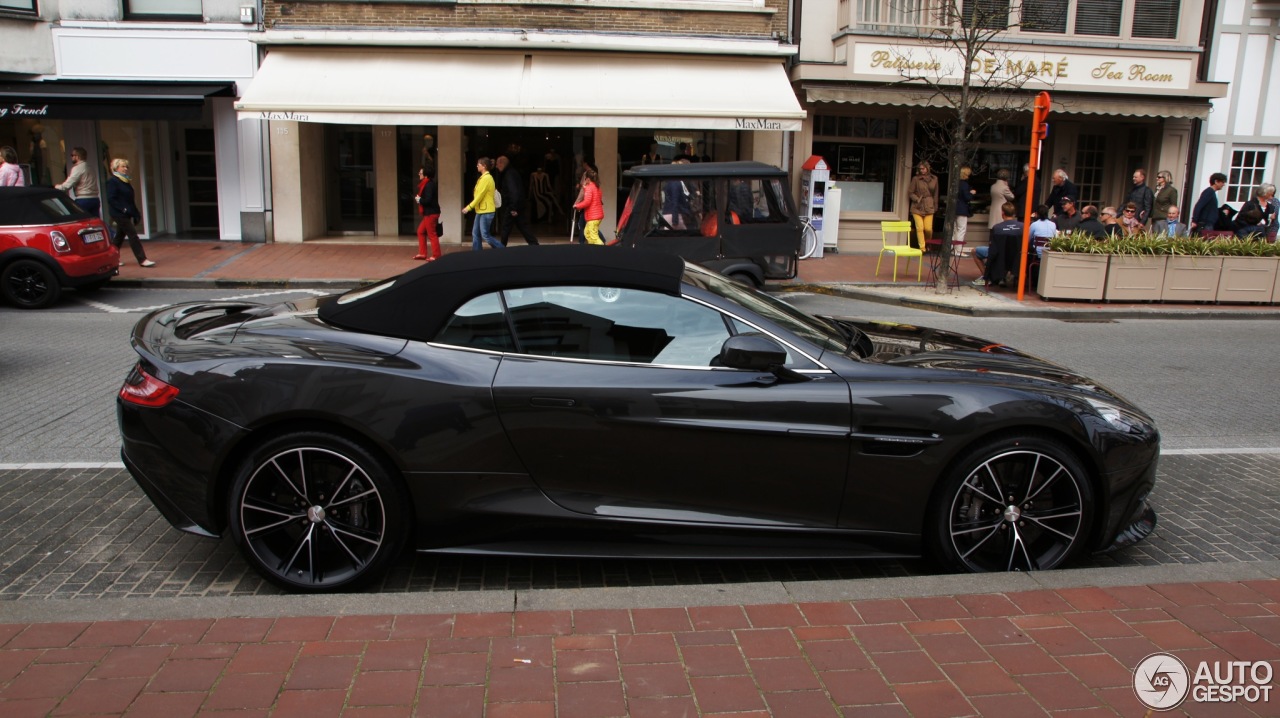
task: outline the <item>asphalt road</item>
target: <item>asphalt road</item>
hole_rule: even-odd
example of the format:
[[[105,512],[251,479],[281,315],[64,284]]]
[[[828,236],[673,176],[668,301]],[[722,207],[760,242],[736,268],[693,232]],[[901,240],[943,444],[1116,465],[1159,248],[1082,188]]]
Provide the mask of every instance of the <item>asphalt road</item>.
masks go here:
[[[789,294],[786,299],[809,311],[921,324],[977,335],[1014,346],[1085,373],[1150,411],[1162,432],[1166,450],[1280,449],[1280,382],[1275,347],[1280,346],[1280,322],[1249,320],[1124,320],[1095,323],[1037,319],[971,318],[823,296]],[[113,398],[135,357],[128,345],[130,329],[142,312],[181,300],[281,301],[316,294],[308,290],[268,291],[167,290],[106,288],[87,302],[77,294],[50,311],[28,312],[0,306],[0,380],[7,389],[0,398],[0,465],[33,462],[112,462],[118,460]]]
[[[312,294],[305,291],[273,292],[107,289],[93,296],[91,303],[68,300],[52,311],[26,312],[0,307],[0,381],[6,389],[0,397],[0,602],[26,599],[249,595],[277,593],[251,573],[228,541],[206,541],[172,530],[119,465],[113,398],[135,357],[127,344],[132,323],[147,309],[182,300],[246,299],[281,300]],[[1082,565],[1127,566],[1254,561],[1275,557],[1280,546],[1280,416],[1274,348],[1280,345],[1280,323],[1267,321],[1135,320],[1096,323],[1035,319],[968,318],[813,295],[788,295],[788,300],[811,311],[931,325],[1011,344],[1084,372],[1148,409],[1161,427],[1166,450],[1155,501],[1161,514],[1161,528],[1147,542],[1118,554],[1084,560]],[[927,574],[931,569],[920,561],[715,562],[603,561],[405,556],[386,577],[380,590],[408,592],[611,586],[679,586],[767,581],[795,581]]]

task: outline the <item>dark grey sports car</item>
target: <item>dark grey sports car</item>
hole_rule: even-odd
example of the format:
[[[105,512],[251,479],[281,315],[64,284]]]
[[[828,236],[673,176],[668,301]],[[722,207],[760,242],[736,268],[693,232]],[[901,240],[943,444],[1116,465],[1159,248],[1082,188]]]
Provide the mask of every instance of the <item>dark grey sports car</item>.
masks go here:
[[[125,465],[163,514],[179,529],[210,537],[230,532],[250,563],[275,584],[298,591],[344,591],[377,576],[407,543],[419,551],[585,556],[775,558],[930,555],[948,569],[973,572],[1054,568],[1085,552],[1113,549],[1145,538],[1156,522],[1146,500],[1154,484],[1159,441],[1150,417],[1086,377],[997,343],[916,327],[807,315],[776,299],[669,255],[570,245],[452,254],[398,277],[339,296],[271,306],[239,303],[183,304],[152,313],[137,324],[131,341],[141,358],[119,391],[118,408]]]

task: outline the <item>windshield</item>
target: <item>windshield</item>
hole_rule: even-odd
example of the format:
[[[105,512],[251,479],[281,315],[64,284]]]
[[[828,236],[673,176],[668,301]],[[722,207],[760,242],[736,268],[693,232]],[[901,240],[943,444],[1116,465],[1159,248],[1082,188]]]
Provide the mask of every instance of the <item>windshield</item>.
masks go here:
[[[749,309],[819,347],[842,354],[848,354],[850,349],[846,333],[836,326],[824,320],[809,315],[767,294],[744,286],[725,277],[697,265],[686,263],[684,281]]]

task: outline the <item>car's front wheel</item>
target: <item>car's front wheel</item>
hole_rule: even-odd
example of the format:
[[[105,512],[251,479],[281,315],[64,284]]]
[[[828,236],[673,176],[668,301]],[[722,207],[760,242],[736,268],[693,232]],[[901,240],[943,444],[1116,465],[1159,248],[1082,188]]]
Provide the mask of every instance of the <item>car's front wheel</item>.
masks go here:
[[[1055,440],[1031,435],[996,440],[971,449],[957,462],[953,471],[946,477],[932,501],[929,543],[934,556],[948,569],[965,572],[979,572],[1052,569],[1062,565],[1082,550],[1088,539],[1095,509],[1092,489],[1085,468],[1071,451]]]
[[[247,560],[268,580],[288,590],[319,593],[353,589],[378,577],[398,554],[409,532],[408,500],[399,477],[378,458],[358,444],[324,431],[292,433],[269,441],[251,453],[240,465],[232,490],[229,521],[232,535]]]
[[[61,288],[53,271],[40,262],[29,259],[20,259],[9,264],[0,275],[0,290],[8,301],[21,308],[30,309],[44,308],[56,302],[60,295]]]

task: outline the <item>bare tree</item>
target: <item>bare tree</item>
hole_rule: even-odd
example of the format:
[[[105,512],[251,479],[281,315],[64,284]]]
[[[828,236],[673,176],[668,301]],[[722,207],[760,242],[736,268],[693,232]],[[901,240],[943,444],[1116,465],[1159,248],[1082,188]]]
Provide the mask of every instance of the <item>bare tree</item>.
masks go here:
[[[861,0],[864,22],[871,12],[876,17],[865,24],[875,25],[883,15],[900,37],[892,45],[892,57],[883,60],[901,77],[891,85],[917,90],[916,104],[942,108],[941,117],[920,122],[940,150],[941,157],[927,158],[936,166],[947,166],[946,210],[938,263],[937,291],[946,291],[949,280],[961,168],[972,165],[981,135],[989,128],[1032,109],[1036,92],[1052,86],[1055,79],[1066,72],[1065,63],[1056,63],[1041,50],[1009,44],[1005,33],[1012,28],[1052,27],[1065,17],[1066,3],[1044,0]]]

